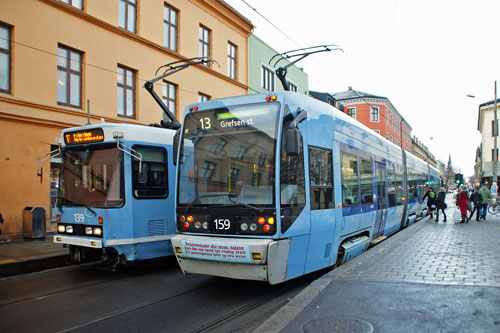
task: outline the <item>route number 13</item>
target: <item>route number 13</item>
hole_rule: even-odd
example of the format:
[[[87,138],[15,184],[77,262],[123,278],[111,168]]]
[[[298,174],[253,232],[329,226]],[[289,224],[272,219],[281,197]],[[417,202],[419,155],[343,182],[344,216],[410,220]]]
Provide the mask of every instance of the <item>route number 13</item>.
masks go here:
[[[201,127],[202,130],[210,129],[211,128],[211,124],[210,119],[209,117],[205,117],[200,119]]]

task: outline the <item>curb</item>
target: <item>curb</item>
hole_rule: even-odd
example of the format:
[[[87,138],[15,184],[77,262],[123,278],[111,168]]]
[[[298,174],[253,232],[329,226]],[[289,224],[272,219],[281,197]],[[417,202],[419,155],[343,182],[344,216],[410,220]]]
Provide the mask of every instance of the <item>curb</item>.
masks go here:
[[[32,273],[54,268],[56,268],[68,265],[67,262],[69,255],[60,255],[46,258],[23,261],[17,262],[7,263],[0,265],[0,278],[9,277],[17,275]]]

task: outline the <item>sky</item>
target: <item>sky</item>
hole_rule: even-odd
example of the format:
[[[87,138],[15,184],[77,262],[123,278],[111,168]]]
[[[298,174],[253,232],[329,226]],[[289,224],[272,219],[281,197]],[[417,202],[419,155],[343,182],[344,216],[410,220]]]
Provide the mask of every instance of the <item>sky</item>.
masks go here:
[[[388,98],[394,106],[412,128],[412,134],[425,144],[435,156],[446,164],[450,155],[452,165],[466,176],[474,175],[475,153],[481,142],[481,136],[477,129],[479,104],[494,100],[494,91],[495,80],[500,80],[500,0],[306,0],[224,0],[230,5],[250,20],[255,27],[254,34],[279,52],[305,47],[328,44],[337,44],[343,51],[326,52],[313,55],[297,63],[309,76],[309,90],[334,93],[347,90],[349,86],[356,90]]]

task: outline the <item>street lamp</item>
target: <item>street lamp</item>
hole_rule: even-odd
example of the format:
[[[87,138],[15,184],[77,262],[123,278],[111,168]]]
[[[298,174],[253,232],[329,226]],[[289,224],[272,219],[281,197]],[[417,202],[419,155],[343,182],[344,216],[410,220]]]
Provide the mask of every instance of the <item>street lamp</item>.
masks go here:
[[[491,190],[492,194],[497,195],[497,167],[496,169],[498,158],[497,140],[498,134],[498,129],[497,106],[497,82],[495,79],[494,86],[494,121],[493,126],[494,148],[494,152],[492,158],[492,183]],[[475,98],[476,96],[467,94],[467,97]]]

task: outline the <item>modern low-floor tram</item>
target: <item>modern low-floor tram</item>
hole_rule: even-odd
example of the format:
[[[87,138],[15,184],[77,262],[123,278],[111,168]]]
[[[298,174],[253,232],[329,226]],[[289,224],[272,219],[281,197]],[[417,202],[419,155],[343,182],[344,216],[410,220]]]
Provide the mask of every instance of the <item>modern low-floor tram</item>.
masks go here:
[[[177,235],[171,239],[179,265],[184,273],[205,274],[234,278],[266,281],[276,284],[323,268],[344,263],[365,251],[372,240],[379,236],[387,236],[414,222],[421,213],[423,185],[439,180],[439,171],[403,150],[334,107],[304,95],[291,92],[278,92],[270,94],[258,94],[221,99],[187,106],[181,132],[177,176]]]

